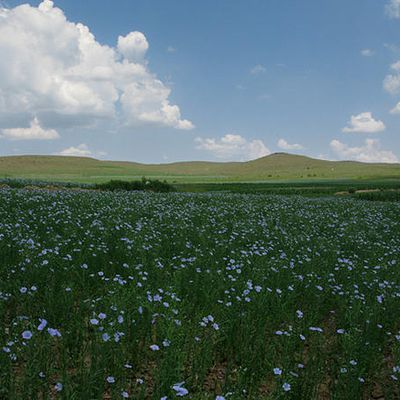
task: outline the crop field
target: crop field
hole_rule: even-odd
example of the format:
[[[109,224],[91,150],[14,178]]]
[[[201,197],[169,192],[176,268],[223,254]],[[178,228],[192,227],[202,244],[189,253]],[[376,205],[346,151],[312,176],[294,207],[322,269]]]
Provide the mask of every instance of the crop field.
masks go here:
[[[145,399],[170,400],[180,398],[198,400],[283,399],[400,399],[400,202],[385,203],[333,197],[315,198],[219,193],[116,193],[88,191],[0,189],[0,399]]]

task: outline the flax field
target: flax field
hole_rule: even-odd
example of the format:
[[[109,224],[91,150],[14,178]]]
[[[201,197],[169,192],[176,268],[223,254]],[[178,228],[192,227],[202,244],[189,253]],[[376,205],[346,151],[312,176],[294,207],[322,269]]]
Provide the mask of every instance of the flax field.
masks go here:
[[[196,400],[283,399],[400,399],[400,202],[363,201],[350,198],[285,196],[218,193],[177,193],[103,192],[79,190],[30,190],[5,188],[0,190],[0,399],[24,400],[39,399],[143,399],[170,400],[179,398]]]

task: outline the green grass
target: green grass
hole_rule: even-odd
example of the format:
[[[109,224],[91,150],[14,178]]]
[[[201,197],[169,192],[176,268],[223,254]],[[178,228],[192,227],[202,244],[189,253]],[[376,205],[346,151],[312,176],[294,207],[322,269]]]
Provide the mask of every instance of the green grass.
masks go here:
[[[297,399],[360,399],[378,396],[393,400],[399,396],[400,362],[400,322],[397,316],[400,305],[399,249],[400,245],[399,202],[370,202],[347,197],[312,198],[221,193],[114,193],[110,192],[0,189],[0,398],[17,400],[34,399],[120,399],[123,390],[133,399],[177,399],[173,386],[181,381],[191,400],[214,400],[218,394],[230,400]],[[57,329],[61,336],[52,336],[46,328]],[[48,321],[44,330],[38,330],[41,319]],[[64,385],[60,393],[54,390],[56,383]],[[22,337],[26,331],[33,333],[29,340]],[[160,350],[152,351],[151,345],[157,345]],[[283,391],[285,383],[291,390]]]
[[[288,181],[286,180],[305,181],[347,179],[373,179],[400,178],[400,164],[367,164],[356,162],[337,162],[318,160],[302,156],[277,153],[254,161],[244,162],[217,163],[213,162],[187,162],[167,164],[155,164],[151,165],[127,162],[101,161],[89,158],[50,156],[17,156],[0,158],[0,178],[17,178],[88,183],[98,183],[116,179],[123,180],[137,180],[144,176],[154,179],[165,180],[180,183],[204,183],[227,182]]]

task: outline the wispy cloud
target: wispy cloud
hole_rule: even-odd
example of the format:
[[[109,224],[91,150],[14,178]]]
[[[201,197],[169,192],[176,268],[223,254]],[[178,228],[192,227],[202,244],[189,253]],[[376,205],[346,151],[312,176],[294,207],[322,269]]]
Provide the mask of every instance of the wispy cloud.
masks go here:
[[[360,54],[365,57],[371,57],[375,55],[375,51],[374,51],[370,49],[364,49],[360,51]]]
[[[400,0],[390,0],[389,3],[387,3],[385,7],[385,11],[388,16],[392,18],[400,18]]]
[[[256,65],[250,69],[250,73],[253,75],[258,75],[266,72],[267,71],[266,67],[260,64],[258,64]]]

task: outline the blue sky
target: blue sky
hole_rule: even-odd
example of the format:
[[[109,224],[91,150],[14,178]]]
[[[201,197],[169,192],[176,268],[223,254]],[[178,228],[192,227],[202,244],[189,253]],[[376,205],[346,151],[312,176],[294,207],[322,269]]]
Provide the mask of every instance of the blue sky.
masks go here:
[[[175,0],[61,1],[16,1],[1,2],[3,9],[0,19],[0,118],[0,155],[25,154],[77,154],[106,159],[148,162],[168,162],[184,160],[246,160],[278,151],[283,151],[331,159],[354,159],[362,161],[398,162],[400,155],[400,108],[395,108],[400,99],[400,54],[400,0],[335,0],[267,0],[230,0],[179,1]],[[113,53],[96,54],[90,63],[76,66],[89,50],[77,46],[89,31],[95,36],[96,46],[109,46]],[[100,79],[93,71],[97,65],[111,68],[112,74]],[[125,61],[133,71],[138,65],[141,72],[121,73]],[[85,25],[88,31],[75,35],[77,23]],[[50,30],[47,21],[58,19]],[[31,43],[23,42],[27,37],[36,39]],[[27,2],[31,7],[17,8]],[[124,38],[118,46],[118,37]]]

